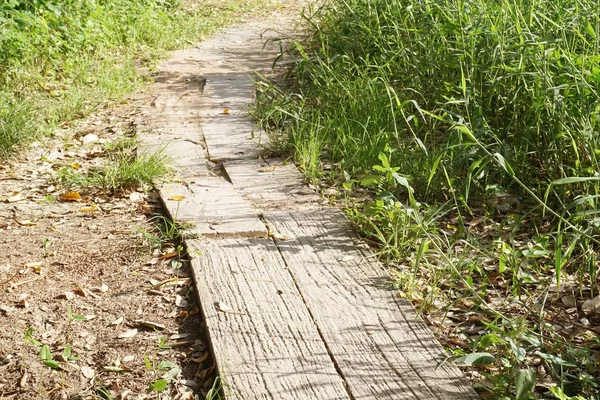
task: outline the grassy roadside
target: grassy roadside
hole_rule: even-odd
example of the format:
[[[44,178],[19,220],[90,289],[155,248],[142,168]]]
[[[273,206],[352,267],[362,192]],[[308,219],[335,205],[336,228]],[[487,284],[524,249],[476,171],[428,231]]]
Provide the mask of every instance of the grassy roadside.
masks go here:
[[[68,125],[101,106],[104,102],[117,99],[140,85],[143,80],[139,72],[139,67],[151,67],[166,51],[188,46],[227,23],[233,22],[242,14],[266,4],[260,0],[236,0],[197,2],[181,2],[177,0],[127,0],[95,1],[73,0],[66,1],[44,0],[9,0],[0,4],[0,158],[5,158],[26,143],[51,133],[58,127]]]
[[[309,40],[295,45],[296,64],[290,74],[292,83],[283,89],[264,83],[258,96],[256,114],[263,126],[288,147],[309,179],[324,185],[336,185],[350,215],[365,236],[379,247],[380,255],[395,270],[397,286],[415,304],[449,352],[465,367],[483,398],[515,398],[598,399],[600,388],[600,307],[598,265],[599,134],[597,121],[600,108],[600,12],[595,1],[525,1],[333,0],[308,15]]]

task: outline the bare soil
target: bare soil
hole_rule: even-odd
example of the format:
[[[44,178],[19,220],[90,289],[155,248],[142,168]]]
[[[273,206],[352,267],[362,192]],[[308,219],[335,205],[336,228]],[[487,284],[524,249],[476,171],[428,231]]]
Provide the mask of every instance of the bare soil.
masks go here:
[[[138,110],[141,98],[109,106],[74,127],[63,126],[53,139],[35,144],[29,152],[0,165],[0,333],[0,399],[144,399],[148,398],[189,399],[202,397],[213,384],[212,365],[203,335],[203,326],[183,249],[160,233],[157,223],[162,208],[151,188],[142,187],[122,193],[108,194],[98,190],[78,191],[79,199],[67,193],[74,190],[62,184],[59,179],[66,169],[83,171],[106,162],[106,144],[135,134],[141,123]]]

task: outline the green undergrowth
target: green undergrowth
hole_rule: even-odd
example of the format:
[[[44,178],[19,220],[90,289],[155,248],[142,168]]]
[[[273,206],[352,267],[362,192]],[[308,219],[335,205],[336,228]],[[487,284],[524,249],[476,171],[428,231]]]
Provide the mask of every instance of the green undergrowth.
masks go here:
[[[306,14],[308,39],[293,43],[294,64],[287,76],[287,86],[260,83],[255,114],[283,151],[291,151],[310,181],[336,186],[351,218],[395,273],[395,283],[431,325],[443,345],[465,369],[483,398],[600,399],[600,313],[592,311],[590,300],[599,294],[600,166],[600,9],[596,0],[332,0]]]
[[[164,178],[171,172],[169,166],[170,159],[160,150],[151,153],[147,152],[138,153],[136,149],[137,142],[126,139],[119,141],[113,147],[107,146],[106,158],[100,166],[90,168],[82,172],[78,164],[63,166],[58,170],[58,182],[70,190],[99,190],[105,193],[110,194],[146,187],[150,187],[160,179]]]
[[[191,45],[225,24],[235,21],[240,16],[263,5],[261,0],[190,1],[166,0],[5,0],[0,2],[0,158],[6,158],[21,145],[51,133],[58,127],[68,124],[98,108],[106,101],[115,100],[139,86],[143,81],[139,68],[151,68],[166,51]]]

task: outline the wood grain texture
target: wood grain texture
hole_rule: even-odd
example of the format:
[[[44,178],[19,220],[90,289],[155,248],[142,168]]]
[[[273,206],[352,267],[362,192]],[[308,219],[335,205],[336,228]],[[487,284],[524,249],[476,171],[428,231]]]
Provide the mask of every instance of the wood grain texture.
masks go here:
[[[199,179],[185,185],[178,183],[170,183],[162,185],[159,190],[163,202],[173,220],[190,223],[191,226],[185,229],[191,233],[206,236],[264,237],[267,235],[266,228],[259,218],[257,213],[235,189],[230,182],[218,177],[212,178]]]
[[[417,316],[410,303],[398,297],[397,293],[386,288],[390,280],[385,270],[359,242],[345,217],[337,209],[313,212],[273,213],[264,216],[270,229],[280,237],[288,238],[277,242],[284,259],[332,355],[349,387],[353,399],[474,399],[479,398],[455,365],[444,361],[446,357],[440,345],[422,320]]]
[[[223,240],[188,241],[196,285],[215,359],[221,376],[229,387],[227,399],[274,399],[278,400],[343,399],[350,398],[309,313],[274,243],[267,239],[221,239]]]
[[[230,161],[224,162],[224,169],[236,189],[258,210],[290,210],[316,208],[320,206],[319,198],[315,191],[306,185],[305,180],[294,164],[280,159],[251,159]]]

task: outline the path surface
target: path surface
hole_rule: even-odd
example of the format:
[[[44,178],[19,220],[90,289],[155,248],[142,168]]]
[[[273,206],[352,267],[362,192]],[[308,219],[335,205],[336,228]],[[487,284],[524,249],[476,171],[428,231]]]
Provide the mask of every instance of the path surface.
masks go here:
[[[146,111],[152,131],[143,136],[143,146],[150,149],[163,147],[172,158],[180,180],[161,187],[161,196],[172,217],[190,223],[189,232],[196,235],[186,241],[192,261],[197,289],[219,373],[227,383],[228,399],[473,399],[477,397],[461,372],[446,357],[441,347],[408,302],[388,288],[388,274],[356,236],[341,212],[323,206],[292,164],[260,157],[260,142],[266,139],[248,116],[247,109],[253,98],[253,77],[255,72],[268,73],[279,48],[275,41],[263,48],[266,39],[281,36],[272,30],[261,36],[267,27],[288,33],[293,21],[275,14],[271,20],[234,27],[193,48],[178,52],[160,67],[155,99]]]

